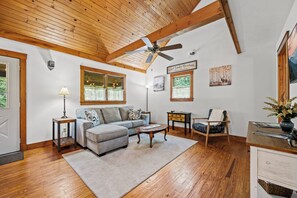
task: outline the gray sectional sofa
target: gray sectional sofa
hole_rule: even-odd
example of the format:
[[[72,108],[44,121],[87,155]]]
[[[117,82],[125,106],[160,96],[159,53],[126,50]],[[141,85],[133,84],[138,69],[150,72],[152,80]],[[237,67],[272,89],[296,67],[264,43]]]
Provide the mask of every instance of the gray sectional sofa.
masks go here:
[[[127,106],[123,107],[119,107],[97,108],[80,108],[76,110],[77,124],[77,141],[82,147],[86,147],[99,155],[105,154],[107,152],[119,148],[123,147],[127,147],[129,140],[129,135],[137,134],[136,133],[135,129],[140,126],[147,125],[149,124],[149,115],[143,114],[141,115],[141,119],[137,120],[129,120],[129,109],[134,108],[131,106]],[[92,122],[85,119],[85,110],[89,111],[94,110],[97,112],[100,122],[99,126],[94,126]]]

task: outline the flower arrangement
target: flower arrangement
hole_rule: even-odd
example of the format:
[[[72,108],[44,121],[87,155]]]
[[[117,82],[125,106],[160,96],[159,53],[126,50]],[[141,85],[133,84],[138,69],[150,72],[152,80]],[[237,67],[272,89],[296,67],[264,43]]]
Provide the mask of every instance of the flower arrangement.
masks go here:
[[[278,118],[280,118],[283,120],[290,120],[296,117],[297,117],[297,103],[293,103],[293,102],[297,97],[294,97],[286,101],[283,100],[279,105],[278,101],[270,97],[266,97],[272,102],[263,102],[266,104],[270,106],[271,107],[266,107],[262,109],[267,110],[272,112],[274,113],[269,114],[268,117],[275,116]]]

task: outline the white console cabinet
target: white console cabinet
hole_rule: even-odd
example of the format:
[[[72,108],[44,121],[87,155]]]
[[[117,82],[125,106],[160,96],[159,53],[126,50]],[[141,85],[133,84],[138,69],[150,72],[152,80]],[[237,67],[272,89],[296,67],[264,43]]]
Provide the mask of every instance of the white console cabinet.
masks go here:
[[[297,191],[297,149],[289,146],[286,140],[267,136],[263,135],[263,132],[271,133],[276,134],[282,133],[280,129],[266,128],[261,128],[251,122],[249,124],[249,129],[247,139],[247,145],[250,146],[250,197],[255,198],[278,197],[274,196],[268,195],[258,183],[258,179],[259,179],[284,187]],[[291,196],[296,198],[296,195]],[[260,131],[261,134],[257,133]]]
[[[260,187],[258,184],[258,179],[261,179],[277,185],[285,187],[290,189],[297,190],[297,155],[278,151],[251,146],[250,151],[250,166],[251,170],[250,175],[251,189],[250,187],[251,193],[251,198],[255,198],[259,197],[258,194],[258,188]]]

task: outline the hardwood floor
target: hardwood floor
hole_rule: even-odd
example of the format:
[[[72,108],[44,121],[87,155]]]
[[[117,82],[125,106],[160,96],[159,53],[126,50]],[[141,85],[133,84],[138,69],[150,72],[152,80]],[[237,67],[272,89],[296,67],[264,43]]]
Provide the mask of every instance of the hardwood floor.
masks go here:
[[[26,151],[24,154],[25,159],[21,161],[16,162],[0,166],[0,197],[51,197],[95,197],[89,189],[63,158],[62,155],[57,152],[57,149],[50,146]],[[65,152],[73,151],[75,149],[69,149]]]
[[[124,196],[127,197],[202,197],[249,197],[249,155],[247,148],[243,142],[236,141],[231,138],[231,142],[229,145],[225,137],[210,139],[208,148],[204,149],[204,139],[194,135],[194,138],[199,142],[155,174]],[[0,197],[95,197],[88,188],[58,152],[51,146],[30,150],[25,152],[25,160],[0,166]],[[183,131],[170,130],[169,134],[184,137]],[[69,149],[62,152],[63,153],[70,152],[76,149]],[[191,138],[188,133],[187,138]]]
[[[210,198],[218,197],[249,197],[249,154],[244,142],[234,141],[232,138],[229,146],[226,137],[210,138],[208,148],[204,148],[204,138],[194,135],[194,138],[200,142],[192,147],[180,156],[147,180],[128,193],[125,197],[212,197]],[[184,137],[183,132],[173,131],[171,130],[169,134]],[[190,134],[187,134],[187,138],[190,138]]]

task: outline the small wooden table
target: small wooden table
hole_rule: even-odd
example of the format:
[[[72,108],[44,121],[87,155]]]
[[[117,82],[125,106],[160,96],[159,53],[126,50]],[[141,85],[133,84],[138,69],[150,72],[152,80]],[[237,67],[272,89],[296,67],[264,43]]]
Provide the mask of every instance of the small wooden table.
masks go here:
[[[191,134],[191,113],[187,112],[178,112],[172,111],[174,112],[167,112],[167,116],[168,132],[169,130],[169,122],[172,121],[172,128],[174,131],[174,122],[180,122],[184,123],[185,136],[187,132],[187,124],[189,124],[189,131]]]
[[[62,146],[63,147],[73,145],[76,147],[76,119],[74,118],[53,118],[52,123],[53,121],[53,146],[56,145],[57,145],[58,152],[60,152]],[[61,138],[61,134],[60,136],[61,130],[61,124],[66,124],[67,122],[67,137],[65,137]],[[70,135],[70,123],[74,123],[74,140]],[[56,123],[58,128],[57,133],[57,139],[55,139],[55,123]]]
[[[142,129],[145,127],[138,127],[136,130],[138,138],[138,140],[137,144],[141,143],[140,142],[140,134],[143,133],[149,134],[150,138],[150,148],[152,148],[152,139],[154,138],[154,134],[159,132],[163,131],[165,132],[164,136],[164,140],[167,141],[166,137],[167,133],[167,126],[163,124],[160,124],[160,126],[148,129]],[[148,125],[150,126],[153,124]]]

